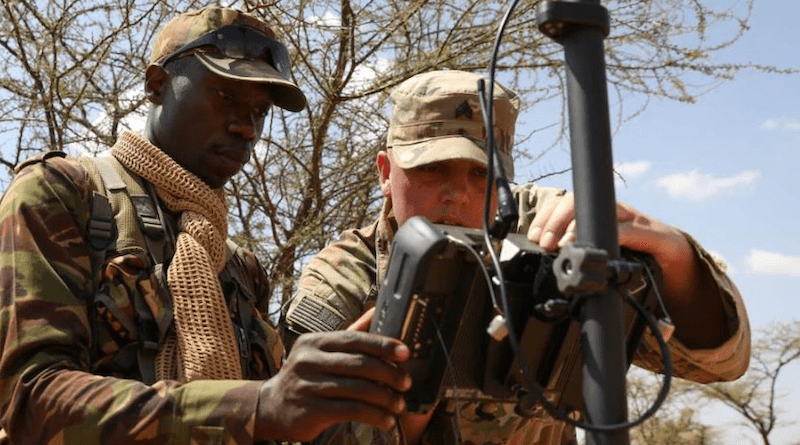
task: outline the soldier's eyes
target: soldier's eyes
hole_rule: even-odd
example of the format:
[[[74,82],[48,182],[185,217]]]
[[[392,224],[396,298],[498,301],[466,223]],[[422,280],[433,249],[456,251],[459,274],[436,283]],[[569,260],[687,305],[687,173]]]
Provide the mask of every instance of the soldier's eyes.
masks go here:
[[[268,115],[271,108],[271,106],[267,105],[268,106],[256,107],[254,110],[254,114],[260,118],[264,118]]]
[[[488,171],[486,168],[474,168],[470,170],[471,175],[474,176],[485,178]]]
[[[423,165],[415,168],[415,170],[424,173],[432,173],[437,172],[441,170],[440,166],[436,164],[426,164],[428,165]]]
[[[214,91],[221,99],[227,102],[232,102],[233,100],[233,96],[229,93],[223,90],[215,88]]]

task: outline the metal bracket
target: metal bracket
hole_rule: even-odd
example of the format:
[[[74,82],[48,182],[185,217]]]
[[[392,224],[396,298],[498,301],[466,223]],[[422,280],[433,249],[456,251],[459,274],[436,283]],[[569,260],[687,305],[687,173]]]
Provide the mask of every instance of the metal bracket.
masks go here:
[[[643,269],[641,264],[623,259],[609,260],[605,250],[578,244],[572,244],[564,247],[554,261],[553,268],[559,290],[566,295],[574,295],[583,296],[601,293],[605,291],[609,285],[619,287],[638,282],[638,278],[642,276]]]

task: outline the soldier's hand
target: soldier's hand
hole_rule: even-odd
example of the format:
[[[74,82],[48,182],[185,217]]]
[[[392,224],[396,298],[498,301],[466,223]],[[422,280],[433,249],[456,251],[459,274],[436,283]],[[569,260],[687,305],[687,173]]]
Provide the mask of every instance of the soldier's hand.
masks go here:
[[[279,373],[262,385],[255,431],[257,440],[276,440],[307,441],[314,438],[327,428],[340,422],[353,421],[388,429],[395,425],[395,416],[406,409],[402,393],[411,387],[410,377],[394,363],[407,360],[410,354],[408,348],[399,341],[384,336],[355,331],[333,331],[335,332],[302,334],[298,339]]]
[[[405,412],[400,416],[400,420],[406,439],[406,444],[417,444],[422,436],[434,412],[432,407],[428,412],[419,414]],[[350,330],[368,331],[375,312],[374,306],[367,311],[357,320],[346,329]]]
[[[648,217],[637,210],[619,201],[616,207],[618,226],[618,239],[620,245],[637,251],[649,253],[654,256],[664,270],[670,270],[676,265],[683,266],[692,264],[693,252],[685,236],[673,227]],[[543,202],[528,230],[528,237],[530,241],[538,244],[546,250],[555,250],[575,240],[574,199],[573,193],[567,193],[562,196],[554,197]]]
[[[649,218],[637,210],[621,202],[617,202],[616,207],[619,241],[620,245],[636,250],[649,253],[659,259],[664,258],[664,262],[687,259],[686,255],[692,252],[688,249],[675,250],[676,243],[680,247],[689,247],[684,236],[671,226]],[[575,240],[575,230],[574,193],[567,193],[561,196],[553,197],[543,202],[528,230],[528,237],[530,241],[538,244],[546,250],[555,250]]]
[[[542,203],[529,227],[527,236],[531,242],[539,244],[543,249],[551,251],[555,250],[569,240],[574,232],[574,196],[571,192],[566,194],[549,198]]]
[[[366,332],[368,331],[373,319],[375,311],[374,306],[365,312],[354,322],[349,326],[347,328],[348,331],[361,331]]]
[[[699,260],[687,237],[676,228],[655,219],[650,218],[639,211],[623,203],[616,204],[619,245],[652,255],[659,264],[664,278],[662,293],[666,307],[676,328],[675,336],[690,348],[706,348],[718,346],[725,338],[725,330],[717,328],[724,325],[725,310],[712,285],[701,272]],[[528,239],[547,250],[555,250],[575,240],[574,194],[568,193],[543,202],[528,231]]]

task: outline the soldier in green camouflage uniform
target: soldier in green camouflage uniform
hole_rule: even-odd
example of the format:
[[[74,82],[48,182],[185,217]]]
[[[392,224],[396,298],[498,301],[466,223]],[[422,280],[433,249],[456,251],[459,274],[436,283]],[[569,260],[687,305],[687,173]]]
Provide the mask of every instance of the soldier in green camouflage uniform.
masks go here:
[[[94,221],[93,193],[110,194],[119,187],[102,183],[94,161],[51,153],[21,165],[14,180],[0,202],[0,414],[0,444],[111,444],[142,443],[251,444],[255,442],[309,440],[331,425],[352,419],[389,430],[404,406],[398,393],[411,387],[408,376],[391,363],[407,359],[409,350],[398,342],[363,332],[349,331],[313,336],[299,343],[279,371],[283,345],[264,315],[267,275],[253,254],[226,242],[225,207],[222,186],[243,167],[262,131],[266,115],[272,104],[296,112],[306,107],[306,97],[289,78],[286,51],[263,22],[248,14],[228,8],[209,8],[181,15],[166,25],[156,40],[146,76],[147,97],[152,103],[145,136],[125,132],[113,147],[109,163],[132,196],[110,200],[116,220],[116,241],[98,261],[89,227]],[[223,322],[233,327],[223,332],[232,342],[232,361],[224,364],[219,356],[200,357],[199,375],[213,375],[219,368],[231,369],[235,377],[190,379],[185,366],[192,351],[164,348],[185,329],[178,324],[177,295],[186,293],[176,287],[172,266],[181,263],[190,269],[198,265],[178,257],[178,252],[198,254],[198,263],[212,264],[220,274],[203,276],[196,288],[209,295],[220,295]],[[132,215],[133,192],[142,194],[170,240],[161,270],[154,266],[155,253],[147,247],[142,233],[150,228]],[[157,350],[156,370],[142,366],[150,347]],[[208,222],[213,229],[198,238],[191,229]],[[186,323],[189,328],[206,328],[206,323]],[[154,378],[150,373],[180,376],[175,378]],[[205,246],[221,247],[215,257]],[[159,178],[163,171],[181,180]],[[212,202],[198,201],[197,196],[208,196]]]
[[[416,75],[392,92],[393,108],[386,149],[377,155],[377,166],[385,199],[382,213],[372,225],[345,233],[313,258],[301,275],[298,289],[281,319],[286,345],[308,332],[342,329],[373,306],[387,268],[392,240],[399,225],[418,214],[435,223],[472,227],[481,227],[486,164],[485,141],[486,135],[476,90],[478,75],[456,71],[442,71]],[[750,330],[740,294],[725,274],[721,263],[715,260],[688,235],[658,221],[652,220],[623,204],[618,204],[619,244],[655,256],[665,276],[663,295],[676,330],[669,342],[676,376],[700,382],[734,380],[744,373],[749,362]],[[465,444],[576,444],[574,428],[544,415],[527,420],[514,414],[513,406],[491,403],[466,404],[456,411],[451,403],[441,403],[427,415],[408,415],[403,422],[410,443],[443,444],[454,442],[453,414],[461,414],[459,436]],[[527,184],[512,187],[520,215],[516,230],[549,251],[572,240],[573,201],[571,193]],[[505,170],[513,175],[511,150],[519,100],[516,94],[498,84],[494,89],[495,135]],[[347,423],[319,440],[328,444],[384,442],[397,443],[399,434],[382,434],[364,425]],[[657,341],[648,334],[633,363],[658,372],[662,365]]]

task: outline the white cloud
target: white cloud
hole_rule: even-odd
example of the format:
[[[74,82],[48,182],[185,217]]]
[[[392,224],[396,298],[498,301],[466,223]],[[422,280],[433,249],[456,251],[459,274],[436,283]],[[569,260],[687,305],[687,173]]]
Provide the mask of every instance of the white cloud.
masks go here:
[[[777,119],[769,119],[763,122],[760,126],[761,129],[768,130],[800,131],[800,119],[794,118],[779,118]]]
[[[336,28],[341,26],[341,17],[332,11],[326,11],[323,16],[313,16],[308,19],[308,22],[313,25],[323,28]]]
[[[360,90],[370,88],[375,80],[375,79],[391,70],[391,65],[389,60],[378,56],[373,62],[360,65],[356,67],[353,77],[350,82],[346,87],[344,91],[347,94],[357,94]]]
[[[747,261],[747,265],[752,272],[762,275],[772,275],[793,276],[800,277],[800,256],[793,256],[756,249],[751,249]]]
[[[649,171],[652,165],[651,161],[633,161],[635,162],[620,163],[613,168],[618,175],[617,178],[626,181],[631,181],[640,177]]]
[[[147,113],[149,109],[149,102],[145,102],[137,109],[126,116],[119,122],[120,130],[129,130],[140,134],[144,132],[147,119]],[[75,155],[90,155],[100,153],[111,148],[97,143],[85,141],[79,144],[71,144],[66,148],[69,153]],[[139,100],[144,91],[138,88],[134,88],[123,93],[120,100],[122,106],[127,107]],[[92,124],[106,132],[110,131],[112,122],[105,110],[101,110],[96,117],[92,120]],[[91,135],[87,135],[91,141]]]
[[[752,185],[761,173],[755,170],[751,170],[743,171],[733,176],[727,177],[717,177],[694,170],[690,172],[673,174],[661,177],[657,181],[658,186],[664,188],[671,197],[681,199],[681,198],[696,201],[700,201],[726,191],[740,188]]]
[[[317,26],[321,28],[337,28],[341,26],[342,22],[341,18],[332,11],[327,11],[321,16],[312,16],[307,19],[308,23],[314,26]]]

